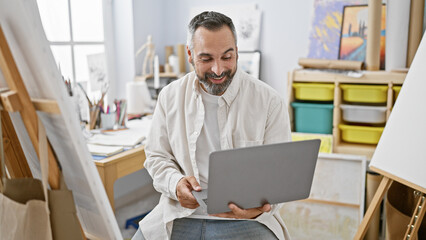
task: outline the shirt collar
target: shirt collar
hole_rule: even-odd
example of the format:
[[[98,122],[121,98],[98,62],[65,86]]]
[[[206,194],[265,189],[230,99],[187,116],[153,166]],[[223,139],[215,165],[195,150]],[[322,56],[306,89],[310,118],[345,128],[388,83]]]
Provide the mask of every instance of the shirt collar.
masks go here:
[[[231,83],[226,90],[224,94],[221,95],[221,98],[223,98],[227,105],[230,106],[237,95],[240,88],[241,74],[241,70],[237,67],[236,73],[235,74]],[[201,89],[200,83],[194,70],[193,75],[194,73],[195,82],[194,80],[193,85],[192,90],[196,93],[197,97],[200,96],[201,92],[200,93]]]
[[[223,98],[229,107],[230,106],[236,97],[240,88],[241,75],[241,71],[237,66],[237,69],[232,81],[225,92],[221,97],[223,97]]]

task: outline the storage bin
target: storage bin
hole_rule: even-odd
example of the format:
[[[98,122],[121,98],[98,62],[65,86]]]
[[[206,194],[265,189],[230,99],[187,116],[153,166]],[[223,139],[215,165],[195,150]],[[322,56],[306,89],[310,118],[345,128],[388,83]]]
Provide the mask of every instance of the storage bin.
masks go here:
[[[333,101],[334,97],[334,84],[311,83],[293,83],[293,87],[295,90],[295,97],[297,100],[318,101]]]
[[[339,127],[342,133],[341,134],[342,140],[348,142],[356,143],[377,144],[380,138],[383,131],[384,127],[377,127],[359,126],[340,124]]]
[[[308,103],[292,102],[291,105],[294,109],[295,129],[296,132],[315,133],[330,134],[332,133],[333,121],[333,104]]]
[[[396,100],[398,96],[402,86],[394,86],[392,87],[394,91],[394,102]]]
[[[340,86],[343,91],[343,100],[347,102],[368,103],[386,103],[387,99],[387,94],[388,86],[384,85],[366,85],[346,84],[341,84]]]
[[[386,107],[380,106],[372,106],[352,105],[348,105],[342,104],[340,106],[342,110],[342,117],[344,121],[355,123],[359,123],[380,124],[385,123],[386,119]]]

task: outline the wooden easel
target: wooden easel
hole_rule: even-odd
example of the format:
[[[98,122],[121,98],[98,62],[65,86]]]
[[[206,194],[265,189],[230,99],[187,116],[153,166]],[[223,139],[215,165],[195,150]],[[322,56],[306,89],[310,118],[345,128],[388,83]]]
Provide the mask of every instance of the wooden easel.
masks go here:
[[[8,113],[2,110],[1,113],[1,117],[2,121],[1,121],[3,132],[3,137],[4,149],[6,161],[6,166],[8,170],[11,177],[14,178],[18,178],[33,177],[29,167],[27,162],[26,162],[24,153],[20,144]]]
[[[363,239],[368,229],[368,227],[372,219],[372,217],[379,208],[381,202],[385,194],[390,187],[393,181],[396,181],[408,186],[417,190],[419,199],[405,234],[404,240],[408,240],[412,239],[412,236],[416,236],[426,211],[426,206],[425,191],[419,187],[404,180],[399,178],[380,170],[373,167],[369,167],[374,171],[378,172],[384,176],[374,196],[370,205],[367,210],[355,236],[354,239],[359,240]]]
[[[9,91],[2,93],[1,98],[2,104],[5,110],[9,112],[19,112],[26,128],[35,150],[38,155],[38,118],[35,107],[31,100],[18,69],[11,52],[2,29],[0,26],[0,67],[2,70],[3,75],[9,88]],[[52,189],[59,189],[59,166],[49,143],[48,145],[49,176],[49,183]],[[14,148],[18,148],[16,142],[14,142]],[[6,129],[12,129],[10,124]],[[6,121],[11,121],[8,117]],[[25,165],[20,163],[19,166]],[[27,165],[23,167],[26,169]]]
[[[2,140],[5,144],[5,151],[6,165],[12,177],[32,177],[31,173],[20,143],[11,120],[7,112],[19,112],[23,121],[34,148],[39,156],[38,125],[38,117],[35,109],[42,111],[52,113],[60,113],[59,109],[55,101],[47,100],[31,100],[18,69],[2,29],[0,25],[0,68],[8,86],[9,90],[0,93],[1,104],[5,111],[1,111],[2,117],[2,126],[4,126],[4,136]],[[60,171],[58,163],[50,144],[48,142],[48,152],[49,174],[48,178],[51,189],[59,189],[60,179]],[[84,233],[80,224],[80,230]]]

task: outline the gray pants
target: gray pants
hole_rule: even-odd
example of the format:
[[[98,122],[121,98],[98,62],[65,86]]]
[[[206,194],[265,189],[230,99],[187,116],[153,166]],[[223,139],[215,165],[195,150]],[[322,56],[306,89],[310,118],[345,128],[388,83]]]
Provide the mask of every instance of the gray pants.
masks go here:
[[[213,220],[201,219],[184,218],[180,219],[176,219],[173,223],[172,240],[203,239],[230,239],[242,239],[247,240],[266,239],[277,239],[275,235],[264,225],[256,221],[234,220]],[[139,228],[131,240],[145,240],[140,229]]]

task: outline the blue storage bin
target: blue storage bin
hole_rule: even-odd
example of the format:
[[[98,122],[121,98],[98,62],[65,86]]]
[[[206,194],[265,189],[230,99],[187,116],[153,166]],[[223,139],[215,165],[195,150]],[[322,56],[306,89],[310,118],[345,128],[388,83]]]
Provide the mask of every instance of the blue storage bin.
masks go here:
[[[333,104],[308,103],[296,102],[292,102],[291,105],[294,110],[294,117],[295,131],[298,132],[313,133],[332,134],[333,122]]]

